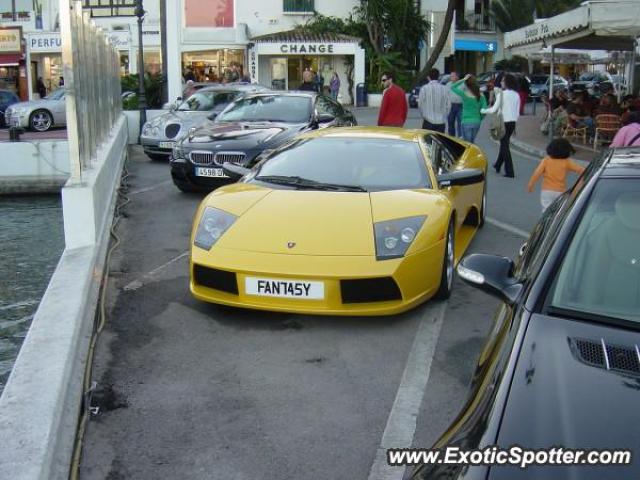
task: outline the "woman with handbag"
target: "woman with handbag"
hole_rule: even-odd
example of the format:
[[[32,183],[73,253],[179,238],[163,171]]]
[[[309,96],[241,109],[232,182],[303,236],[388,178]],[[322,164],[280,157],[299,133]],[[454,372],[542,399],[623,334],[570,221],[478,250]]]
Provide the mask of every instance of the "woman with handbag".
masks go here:
[[[517,82],[514,76],[510,74],[505,74],[502,79],[502,89],[494,89],[496,99],[494,105],[489,108],[480,110],[484,114],[495,114],[494,120],[495,124],[492,127],[492,137],[500,140],[500,148],[497,160],[493,166],[497,173],[499,173],[504,162],[505,168],[505,177],[514,178],[513,164],[510,149],[510,139],[515,130],[516,123],[519,116],[520,106],[520,97],[517,91]],[[503,128],[499,128],[502,124]]]

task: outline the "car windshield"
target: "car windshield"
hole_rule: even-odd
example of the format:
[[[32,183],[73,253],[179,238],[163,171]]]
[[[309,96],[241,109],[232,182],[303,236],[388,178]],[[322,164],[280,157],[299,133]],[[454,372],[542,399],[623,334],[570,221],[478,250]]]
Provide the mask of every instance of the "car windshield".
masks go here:
[[[546,84],[548,80],[548,76],[546,75],[533,75],[531,78],[531,83],[534,84],[538,85],[542,85]]]
[[[182,111],[209,111],[221,106],[230,103],[240,92],[214,91],[198,91],[193,94],[179,106],[177,110]]]
[[[55,90],[45,97],[44,98],[48,100],[60,100],[64,98],[65,90],[64,88],[60,88]]]
[[[283,95],[261,95],[245,98],[237,101],[228,106],[216,119],[216,123],[224,122],[247,121],[267,121],[289,123],[305,123],[309,121],[311,117],[311,97],[307,96]]]
[[[296,177],[318,182],[339,185],[357,186],[367,190],[375,191],[420,188],[429,188],[430,184],[424,159],[416,142],[396,139],[337,136],[297,140],[277,152],[260,166],[256,179],[272,176],[279,177]]]
[[[591,73],[584,73],[580,75],[579,80],[580,81],[590,81],[595,79],[595,74]]]
[[[640,179],[634,178],[601,179],[597,185],[573,238],[548,297],[549,307],[587,314],[640,322]]]

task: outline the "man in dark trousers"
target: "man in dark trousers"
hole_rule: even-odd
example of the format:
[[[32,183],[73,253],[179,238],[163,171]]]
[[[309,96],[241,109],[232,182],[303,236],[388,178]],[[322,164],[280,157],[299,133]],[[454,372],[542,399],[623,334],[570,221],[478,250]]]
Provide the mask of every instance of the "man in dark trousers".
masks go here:
[[[384,90],[378,120],[378,126],[403,127],[407,117],[408,107],[406,96],[404,90],[393,82],[393,74],[389,72],[384,72],[381,79]]]

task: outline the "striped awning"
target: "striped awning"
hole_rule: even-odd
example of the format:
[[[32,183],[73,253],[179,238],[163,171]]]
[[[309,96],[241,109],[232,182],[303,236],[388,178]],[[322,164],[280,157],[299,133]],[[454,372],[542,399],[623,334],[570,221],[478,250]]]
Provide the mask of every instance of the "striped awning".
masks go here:
[[[18,53],[13,53],[15,54],[0,54],[0,66],[18,66],[20,62],[22,56]]]

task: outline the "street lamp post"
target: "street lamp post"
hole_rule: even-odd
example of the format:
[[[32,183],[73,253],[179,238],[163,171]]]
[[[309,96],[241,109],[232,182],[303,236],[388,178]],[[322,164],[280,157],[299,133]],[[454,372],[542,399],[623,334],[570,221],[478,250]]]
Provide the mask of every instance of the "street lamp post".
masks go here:
[[[143,51],[143,34],[142,25],[145,12],[143,6],[143,0],[136,0],[135,14],[137,18],[138,28],[138,47],[139,52],[138,65],[139,85],[138,98],[140,117],[140,135],[142,132],[142,128],[146,120],[146,100],[145,95],[144,74]]]

